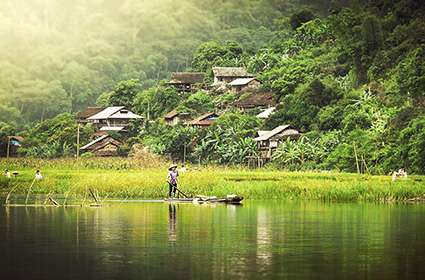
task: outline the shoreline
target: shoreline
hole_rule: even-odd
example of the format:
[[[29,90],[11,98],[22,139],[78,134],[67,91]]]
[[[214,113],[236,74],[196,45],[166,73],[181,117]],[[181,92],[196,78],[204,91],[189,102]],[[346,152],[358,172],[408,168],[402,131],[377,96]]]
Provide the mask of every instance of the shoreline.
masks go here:
[[[208,166],[198,170],[189,168],[188,172],[180,174],[180,184],[179,188],[190,196],[201,195],[222,197],[232,193],[242,196],[246,199],[264,200],[273,199],[294,199],[317,200],[341,202],[365,201],[372,202],[403,202],[414,199],[421,200],[425,195],[425,176],[414,175],[392,182],[391,176],[361,175],[349,173],[329,172],[293,172],[258,169],[254,170]],[[122,170],[91,168],[75,169],[64,166],[58,166],[42,169],[43,180],[35,182],[31,188],[30,195],[43,195],[51,194],[57,196],[81,197],[89,196],[88,192],[89,188],[97,192],[102,199],[106,197],[124,199],[161,199],[167,196],[168,188],[165,181],[166,173],[166,168],[162,167]],[[21,167],[17,177],[9,180],[2,176],[0,180],[0,193],[5,196],[14,188],[11,196],[26,195],[33,180],[33,168]]]

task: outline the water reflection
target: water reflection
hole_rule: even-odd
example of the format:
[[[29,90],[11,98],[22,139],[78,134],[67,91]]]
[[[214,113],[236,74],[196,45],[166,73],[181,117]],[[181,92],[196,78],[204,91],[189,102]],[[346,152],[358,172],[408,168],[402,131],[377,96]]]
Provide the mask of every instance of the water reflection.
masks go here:
[[[262,272],[266,272],[272,264],[272,247],[271,249],[272,244],[271,233],[269,226],[269,219],[267,215],[267,211],[263,208],[259,208],[257,216],[257,263]],[[281,244],[276,244],[276,246],[281,246]]]
[[[83,208],[38,208],[12,207],[0,208],[0,268],[4,279],[17,279],[26,278],[41,279],[62,278],[65,273],[68,279],[94,278],[99,279],[124,278],[165,278],[171,276],[181,279],[272,278],[311,279],[320,275],[332,278],[357,278],[384,279],[417,278],[425,272],[425,205],[328,204],[313,202],[250,202],[241,207],[218,205],[214,207],[204,205],[152,203],[111,206],[97,209]]]
[[[176,221],[176,216],[177,208],[176,204],[172,203],[171,202],[168,206],[168,241],[170,242],[174,242],[177,240],[176,227],[177,219]]]

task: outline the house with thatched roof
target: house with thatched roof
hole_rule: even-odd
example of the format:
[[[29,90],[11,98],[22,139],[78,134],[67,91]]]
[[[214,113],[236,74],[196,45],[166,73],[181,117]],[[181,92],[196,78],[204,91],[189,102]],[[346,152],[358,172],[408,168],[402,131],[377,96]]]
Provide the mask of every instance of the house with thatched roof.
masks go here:
[[[186,112],[179,112],[176,110],[172,110],[171,112],[167,113],[164,117],[165,123],[168,125],[174,126],[180,123],[183,123],[190,120],[190,114]]]
[[[214,80],[213,85],[228,84],[233,81],[239,78],[252,78],[255,76],[253,75],[248,73],[246,69],[242,67],[213,67],[212,69],[214,76]]]
[[[187,123],[189,125],[195,127],[206,127],[210,126],[215,123],[215,122],[219,116],[217,113],[213,112],[208,112],[210,113],[206,113],[191,121]]]
[[[257,146],[259,153],[259,157],[264,160],[271,160],[273,153],[277,148],[279,144],[288,139],[295,139],[299,138],[301,134],[296,130],[291,128],[290,125],[283,125],[277,127],[270,131],[257,131],[258,137],[254,138],[254,140],[257,144]]]
[[[229,83],[230,88],[231,86],[231,91],[235,93],[238,93],[248,89],[257,89],[261,84],[261,82],[257,79],[253,77],[251,78],[238,78]]]
[[[196,85],[200,85],[203,84],[204,78],[204,73],[198,72],[176,72],[172,73],[171,78],[168,84],[174,87],[179,91],[191,91],[196,90]]]
[[[97,156],[101,157],[114,156],[118,156],[119,154],[119,148],[121,144],[121,142],[115,139],[108,135],[104,135],[97,138],[79,149],[83,153],[90,152]]]
[[[237,101],[233,103],[233,105],[243,111],[251,109],[263,109],[275,106],[276,102],[275,102],[273,94],[270,92],[253,92],[243,96]]]

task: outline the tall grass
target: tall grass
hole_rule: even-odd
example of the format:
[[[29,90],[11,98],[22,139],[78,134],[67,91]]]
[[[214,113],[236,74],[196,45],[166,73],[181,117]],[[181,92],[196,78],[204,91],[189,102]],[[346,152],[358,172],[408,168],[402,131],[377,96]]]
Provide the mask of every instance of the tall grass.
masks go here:
[[[238,168],[210,167],[192,168],[186,173],[180,175],[180,187],[183,192],[192,195],[206,195],[223,196],[229,194],[237,194],[249,199],[309,199],[335,201],[400,201],[425,195],[425,177],[419,176],[411,176],[407,179],[391,182],[390,176],[361,176],[356,174],[340,173],[296,172],[275,171],[262,169],[254,170]],[[167,170],[167,165],[161,162],[151,163],[138,162],[127,159],[88,159],[86,160],[54,160],[46,161],[24,160],[16,160],[11,165],[11,170],[17,169],[21,172],[17,177],[9,180],[2,176],[0,180],[0,188],[5,195],[16,183],[15,194],[25,194],[31,183],[36,168],[41,168],[44,179],[33,186],[31,194],[50,194],[83,197],[88,188],[96,189],[101,197],[118,198],[161,198],[167,196],[168,188],[165,181]],[[3,161],[1,167],[5,167]]]

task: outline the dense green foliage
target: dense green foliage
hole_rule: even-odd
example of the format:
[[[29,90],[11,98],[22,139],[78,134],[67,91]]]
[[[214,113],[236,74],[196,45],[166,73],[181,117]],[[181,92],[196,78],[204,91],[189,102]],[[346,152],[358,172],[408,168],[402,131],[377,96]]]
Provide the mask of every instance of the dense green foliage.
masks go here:
[[[242,0],[238,1],[187,0],[181,1],[79,1],[71,6],[63,1],[37,1],[25,5],[16,0],[5,6],[16,12],[4,14],[0,32],[10,35],[1,41],[0,74],[0,135],[22,130],[33,150],[54,139],[56,155],[69,155],[73,139],[69,136],[58,136],[49,128],[57,126],[66,133],[61,117],[28,126],[30,120],[43,120],[64,112],[73,112],[96,102],[101,105],[125,105],[149,120],[144,130],[134,132],[130,141],[143,143],[157,153],[181,160],[186,145],[188,159],[222,163],[241,163],[256,152],[252,139],[256,129],[268,129],[287,123],[305,134],[297,141],[282,143],[274,157],[272,164],[280,168],[303,169],[332,169],[384,173],[403,167],[410,172],[425,173],[425,122],[425,4],[419,0],[375,1]],[[164,82],[172,71],[193,70],[206,72],[206,83],[212,82],[212,66],[244,66],[262,81],[262,89],[273,92],[278,103],[277,110],[265,123],[253,118],[253,113],[235,113],[229,105],[238,98],[235,94],[217,91],[178,92]],[[211,110],[227,110],[215,125],[204,131],[178,126],[173,128],[162,125],[161,116],[174,109],[195,116]],[[27,155],[40,155],[29,148],[24,150]],[[58,8],[68,8],[66,17]],[[12,36],[6,31],[19,30]]]

